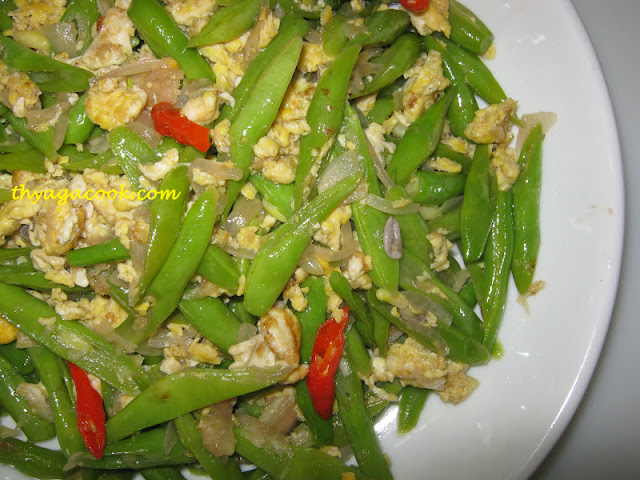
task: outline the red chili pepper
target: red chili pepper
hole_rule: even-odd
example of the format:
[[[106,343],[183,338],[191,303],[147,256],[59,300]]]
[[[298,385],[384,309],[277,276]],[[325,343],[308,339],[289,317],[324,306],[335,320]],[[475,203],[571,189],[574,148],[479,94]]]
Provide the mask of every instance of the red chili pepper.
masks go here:
[[[77,401],[76,406],[79,430],[85,444],[91,452],[97,459],[101,459],[106,442],[105,419],[105,413],[102,399],[99,393],[93,388],[87,375],[84,371],[71,362],[67,362],[75,385]]]
[[[172,136],[175,140],[184,145],[190,145],[202,152],[206,152],[210,148],[209,129],[196,123],[191,121],[176,108],[166,102],[162,102],[152,106],[151,115],[156,129],[161,135]]]
[[[429,0],[400,0],[401,5],[410,10],[414,12],[421,12],[425,10],[429,7]]]
[[[319,416],[326,420],[332,416],[335,391],[335,376],[342,352],[345,339],[344,332],[348,316],[348,308],[344,307],[341,321],[337,321],[332,318],[323,323],[319,329],[314,343],[310,365],[306,382],[314,407]]]

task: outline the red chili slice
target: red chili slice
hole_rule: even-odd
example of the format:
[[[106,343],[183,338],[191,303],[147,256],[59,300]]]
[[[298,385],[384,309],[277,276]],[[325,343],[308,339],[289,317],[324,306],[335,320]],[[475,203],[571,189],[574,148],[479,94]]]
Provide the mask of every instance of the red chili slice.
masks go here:
[[[162,135],[173,137],[176,141],[184,145],[190,145],[202,152],[206,152],[210,148],[209,129],[196,123],[191,121],[176,108],[166,102],[161,102],[152,107],[151,114],[156,130]]]
[[[414,12],[421,12],[425,10],[429,7],[429,0],[400,0],[401,5],[410,10]]]

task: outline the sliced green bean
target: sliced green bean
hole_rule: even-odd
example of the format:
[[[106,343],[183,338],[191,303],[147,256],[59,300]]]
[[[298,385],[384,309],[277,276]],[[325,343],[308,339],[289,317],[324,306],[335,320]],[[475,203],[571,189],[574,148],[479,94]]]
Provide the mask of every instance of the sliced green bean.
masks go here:
[[[118,238],[116,238],[103,243],[78,249],[70,250],[67,254],[67,261],[70,267],[81,267],[94,265],[102,263],[114,262],[129,259],[130,255],[128,251],[122,244]]]
[[[45,448],[31,443],[12,438],[0,439],[0,464],[9,465],[21,472],[33,478],[42,479],[56,479],[63,478],[65,474],[64,468],[68,460],[62,452]]]
[[[407,385],[403,390],[398,409],[398,433],[405,434],[409,432],[417,426],[421,413],[423,410],[427,399],[431,391],[427,389]]]
[[[0,155],[0,170],[13,171],[19,170],[40,173],[46,173],[46,168],[44,162],[44,154],[37,150],[30,150],[32,151],[8,153]]]
[[[208,23],[204,26],[200,32],[190,39],[187,44],[188,47],[201,47],[201,46],[227,42],[236,38],[248,31],[255,23],[259,15],[262,6],[262,2],[258,0],[242,0],[236,4],[224,7],[218,10],[209,18]]]
[[[494,36],[490,29],[468,8],[461,4],[456,0],[450,0],[449,5],[449,21],[451,28],[450,39],[454,42],[470,51],[479,55],[486,53],[493,42]]]
[[[211,243],[207,248],[203,257],[196,271],[199,274],[212,283],[231,292],[236,292],[239,286],[240,272],[238,267],[231,256],[219,247]]]

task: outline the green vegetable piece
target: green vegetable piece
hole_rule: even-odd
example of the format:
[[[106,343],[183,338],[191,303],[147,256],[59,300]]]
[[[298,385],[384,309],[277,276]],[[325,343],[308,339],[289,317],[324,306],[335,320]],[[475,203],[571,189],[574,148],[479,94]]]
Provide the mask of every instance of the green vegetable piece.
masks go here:
[[[325,290],[325,282],[324,277],[308,276],[300,286],[309,290],[307,294],[308,305],[305,310],[297,314],[300,322],[301,332],[301,344],[300,353],[301,363],[309,363],[311,359],[313,347],[318,329],[326,320],[326,314],[327,298]]]
[[[377,47],[387,45],[391,43],[406,30],[410,23],[410,19],[409,15],[406,11],[393,9],[379,10],[371,15],[366,17],[364,23],[365,27],[361,33],[358,33],[349,40],[350,43],[359,45],[364,48],[369,47]]]
[[[55,435],[55,429],[53,425],[33,411],[27,399],[18,394],[16,390],[21,383],[26,383],[24,376],[6,359],[0,355],[0,402],[29,440],[37,442],[47,440],[51,438]]]
[[[296,171],[295,186],[294,209],[299,209],[308,195],[307,191],[313,187],[314,177],[311,173],[315,164],[322,161],[327,151],[328,143],[337,132],[342,121],[345,102],[347,95],[349,80],[360,50],[360,46],[350,46],[344,50],[322,74],[308,108],[306,118],[311,131],[300,139],[300,154]]]
[[[57,149],[61,146],[54,143],[54,138],[53,129],[51,128],[43,132],[35,132],[27,128],[27,119],[16,117],[10,109],[3,105],[0,105],[0,115],[4,116],[13,129],[25,140],[27,144],[34,148],[54,162],[57,158]]]
[[[299,210],[285,223],[278,228],[265,242],[258,251],[257,255],[250,269],[246,284],[244,303],[247,310],[253,315],[260,316],[267,312],[279,296],[295,269],[306,248],[310,242],[316,230],[315,225],[324,220],[329,213],[353,190],[360,179],[360,175],[353,175],[345,178],[329,188]]]
[[[70,267],[78,267],[89,266],[102,263],[114,262],[129,259],[130,255],[128,251],[122,244],[118,238],[116,238],[104,243],[78,249],[70,250],[67,254],[67,261]]]
[[[306,422],[310,429],[316,445],[321,446],[331,444],[333,436],[333,431],[331,419],[326,420],[319,416],[315,409],[305,381],[299,381],[296,385],[296,401],[304,416]]]
[[[448,89],[446,94],[410,125],[387,165],[387,170],[392,179],[399,185],[405,185],[420,166],[434,151],[439,141],[447,112],[453,100],[454,92]]]
[[[420,415],[424,408],[427,399],[431,391],[427,389],[415,387],[408,384],[403,390],[398,409],[398,429],[399,433],[404,434],[408,433],[416,427],[419,421]]]
[[[381,450],[372,422],[365,407],[361,383],[355,370],[350,361],[342,357],[336,376],[336,398],[338,405],[338,411],[360,469],[366,477],[380,479],[392,479],[393,477],[385,457]]]
[[[467,180],[463,199],[460,222],[462,252],[465,263],[479,260],[484,250],[491,224],[494,210],[490,195],[490,160],[489,149],[487,145],[477,145],[474,157]]]
[[[92,72],[44,56],[37,53],[4,35],[0,35],[0,60],[12,68],[27,73],[43,92],[79,92],[87,90],[89,86],[89,81],[93,76]]]
[[[86,51],[92,40],[92,26],[97,22],[99,15],[98,3],[97,0],[70,0],[60,21],[63,22],[71,22],[75,24],[77,31],[77,43],[79,46],[77,54],[81,55]]]
[[[139,182],[139,178],[141,174],[138,167],[138,163],[156,163],[155,153],[148,143],[128,126],[124,125],[115,128],[109,132],[108,137],[111,149],[130,182],[131,186],[134,190],[140,190],[141,186]]]
[[[466,175],[427,170],[422,170],[416,172],[406,185],[405,189],[413,201],[422,205],[431,206],[441,205],[446,201],[458,196],[464,192],[466,180]]]
[[[107,421],[107,438],[109,442],[120,440],[144,428],[155,425],[208,405],[265,388],[285,378],[290,369],[268,367],[263,369],[249,368],[232,370],[218,369],[195,369],[174,373],[158,379],[120,411]]]
[[[237,292],[239,285],[240,273],[239,269],[232,256],[227,253],[216,245],[210,244],[207,248],[196,272],[212,283],[231,292]]]
[[[195,49],[187,47],[188,39],[175,21],[161,3],[156,0],[133,0],[128,10],[128,14],[140,36],[158,58],[169,57],[176,59],[187,79],[196,79],[203,78],[215,82],[215,76],[212,69],[205,59]]]
[[[117,351],[116,347],[78,322],[64,320],[45,302],[34,297],[21,288],[0,282],[0,314],[40,344],[59,356],[74,363],[84,370],[93,374],[127,394],[132,395],[139,393],[141,386],[145,386],[148,381],[146,373],[127,355]]]
[[[541,125],[538,124],[529,134],[522,148],[519,160],[521,167],[521,172],[512,189],[513,193],[514,245],[514,251],[511,269],[518,291],[522,294],[527,293],[533,282],[540,245],[540,197],[542,177],[542,146],[544,137]]]
[[[273,59],[263,72],[230,129],[231,147],[233,161],[243,172],[243,179],[239,181],[233,181],[228,184],[228,198],[225,210],[225,216],[229,212],[248,176],[249,168],[254,156],[253,147],[261,137],[265,135],[276,117],[281,104],[300,57],[303,42],[301,37],[295,35]]]
[[[95,125],[89,118],[85,108],[85,104],[88,94],[88,92],[81,96],[75,104],[71,108],[68,115],[69,120],[65,134],[64,143],[67,144],[79,144],[85,142],[89,137],[95,126]]]
[[[53,450],[38,446],[28,442],[12,438],[0,439],[0,464],[9,465],[21,472],[34,478],[41,479],[56,479],[63,478],[65,474],[64,467],[68,460],[62,452]]]
[[[31,150],[24,152],[19,152],[0,154],[0,170],[4,170],[12,172],[20,170],[41,173],[46,173],[46,168],[44,162],[44,154],[37,150]]]
[[[236,4],[219,9],[210,17],[208,22],[201,31],[189,40],[187,44],[188,47],[201,47],[201,46],[227,42],[236,38],[248,31],[254,24],[259,16],[262,5],[261,0],[242,0]]]
[[[481,55],[487,51],[493,42],[494,36],[490,29],[468,8],[461,4],[456,0],[450,0],[449,5],[449,22],[451,26],[450,40],[476,54]]]

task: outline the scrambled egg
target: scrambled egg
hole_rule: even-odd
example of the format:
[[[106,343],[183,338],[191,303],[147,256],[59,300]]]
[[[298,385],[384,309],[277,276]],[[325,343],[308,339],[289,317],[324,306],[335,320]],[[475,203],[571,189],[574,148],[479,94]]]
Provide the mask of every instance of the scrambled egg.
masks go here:
[[[450,251],[453,246],[452,242],[448,240],[445,236],[437,232],[430,232],[427,237],[433,249],[433,261],[430,266],[437,272],[443,271],[449,268],[450,264],[448,257]]]
[[[173,373],[189,368],[194,367],[202,363],[217,365],[221,363],[222,359],[216,347],[207,340],[202,338],[201,334],[192,327],[174,323],[167,324],[168,334],[168,340],[169,346],[163,349],[163,359],[160,366],[160,370],[167,375]]]
[[[161,160],[152,164],[139,164],[139,169],[144,176],[153,181],[158,181],[163,179],[177,164],[179,160],[179,153],[177,149],[173,148],[166,152]]]
[[[101,23],[101,27],[97,32],[92,42],[84,54],[81,60],[83,66],[91,70],[97,70],[115,65],[120,65],[133,55],[131,39],[135,33],[135,27],[125,11],[118,8],[110,8],[104,16]]]
[[[85,109],[90,120],[105,130],[111,130],[119,126],[127,124],[138,117],[147,102],[147,93],[135,85],[128,85],[127,80],[110,77],[98,79],[89,89],[85,105]]]
[[[4,317],[0,316],[0,345],[8,344],[16,340],[19,331],[17,327],[16,327],[5,319]]]
[[[9,16],[13,18],[13,29],[18,31],[27,30],[39,30],[45,25],[59,22],[65,10],[66,0],[15,0],[16,10],[9,12]]]
[[[403,88],[403,114],[409,124],[415,120],[436,101],[438,93],[443,91],[449,86],[450,82],[443,74],[442,67],[442,59],[438,51],[430,51],[428,55],[422,52],[415,64],[405,72],[404,76],[407,80]]]
[[[403,9],[409,13],[411,22],[421,36],[429,35],[435,31],[441,32],[448,38],[451,32],[451,26],[448,20],[449,4],[449,0],[431,0],[427,9],[421,12],[414,12],[408,9]]]
[[[333,250],[340,250],[342,236],[341,231],[341,226],[351,220],[351,205],[343,205],[345,206],[340,206],[333,210],[325,220],[321,222],[319,229],[315,233],[313,238],[318,242],[327,245]]]
[[[455,174],[462,172],[462,166],[455,161],[445,157],[437,157],[432,159],[427,160],[425,165],[430,169],[436,171],[451,173]]]
[[[490,105],[483,109],[477,111],[473,120],[465,129],[465,136],[470,140],[474,142],[483,144],[494,143],[508,143],[511,139],[511,117],[515,112],[517,106],[517,102],[511,99],[507,99],[497,104]]]
[[[0,61],[0,98],[13,112],[17,117],[24,117],[27,109],[40,107],[40,102],[39,97],[41,92],[38,86],[30,79],[26,73],[17,71],[12,73],[5,64]]]
[[[517,156],[516,152],[513,148],[509,148],[502,146],[497,146],[492,153],[491,164],[495,171],[499,190],[502,191],[509,190],[518,179],[520,172],[520,166],[517,161]]]
[[[195,33],[194,30],[199,30],[211,14],[217,9],[217,4],[216,0],[171,0],[166,7],[166,9],[178,24],[189,29],[191,33]],[[197,26],[200,28],[193,28]]]
[[[298,69],[304,73],[316,72],[325,68],[332,62],[333,58],[327,54],[322,47],[322,44],[318,43],[310,43],[304,42],[302,51],[298,65]]]

